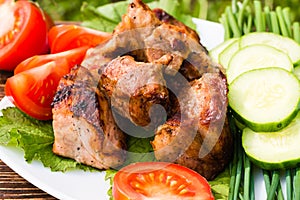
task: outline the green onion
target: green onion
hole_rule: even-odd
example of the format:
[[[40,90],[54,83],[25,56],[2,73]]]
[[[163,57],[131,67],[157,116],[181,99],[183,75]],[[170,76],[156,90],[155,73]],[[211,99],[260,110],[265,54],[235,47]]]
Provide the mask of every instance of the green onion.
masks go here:
[[[243,25],[243,20],[245,9],[249,2],[249,0],[244,0],[242,5],[238,13],[238,25],[241,31],[243,27],[242,23]]]
[[[291,169],[287,169],[286,174],[286,194],[287,200],[292,200],[292,173]]]
[[[231,175],[230,180],[230,184],[229,191],[228,200],[232,200],[234,199],[235,187],[236,180],[238,156],[238,146],[237,133],[233,116],[232,117],[232,113],[229,112],[228,118],[229,122],[230,130],[232,131],[234,139],[234,152],[233,159],[230,171]]]
[[[268,195],[270,188],[270,184],[271,186],[269,171],[265,170],[263,170],[263,174],[265,186],[266,192]]]
[[[244,200],[249,200],[250,198],[250,190],[251,174],[251,164],[249,159],[245,153],[243,153],[244,163]]]
[[[294,22],[292,28],[293,26],[293,39],[299,43],[300,43],[300,23],[298,22]]]
[[[238,198],[239,191],[241,179],[242,173],[243,161],[241,153],[241,151],[239,148],[238,153],[239,151],[238,156],[237,169],[235,182],[234,195],[234,200],[237,200]]]
[[[284,36],[289,37],[289,35],[284,19],[282,11],[282,8],[279,6],[277,6],[276,9],[276,13],[278,18],[280,30],[281,30],[281,34]]]
[[[294,198],[295,200],[299,200],[300,198],[300,167],[297,167],[296,170],[294,178],[294,189],[293,187],[294,191]]]
[[[270,13],[271,22],[272,32],[278,34],[280,34],[280,30],[277,17],[276,12],[272,11]]]
[[[280,181],[277,188],[277,200],[284,200],[283,192],[282,189]]]
[[[283,7],[282,14],[283,12],[283,17],[287,30],[289,37],[293,36],[292,35],[291,21],[290,17],[291,17],[290,13],[290,9],[289,7],[285,7],[284,9]]]
[[[272,173],[272,179],[271,183],[270,188],[267,194],[267,200],[273,200],[273,199],[275,196],[278,185],[279,183],[280,185],[280,175],[279,171],[275,170]]]
[[[222,17],[221,15],[220,21],[224,28],[224,40],[226,40],[230,38],[231,38],[231,32],[229,24],[227,19],[226,14],[222,14]]]
[[[270,11],[271,11],[269,6],[265,6],[264,9],[265,16],[266,20],[266,24],[267,30],[268,31],[272,32],[272,27],[271,20]]]
[[[231,9],[229,8],[231,7],[227,7],[225,10],[225,12],[227,16],[229,24],[229,26],[230,26],[233,33],[233,37],[241,37],[241,35],[242,35],[237,23],[236,19]]]
[[[257,32],[261,32],[265,31],[264,18],[263,20],[262,6],[261,1],[259,1],[255,0],[254,3],[255,16],[256,30]]]
[[[252,19],[252,15],[251,15],[248,17],[247,24],[245,22],[244,27],[244,34],[247,34],[251,32],[253,17]]]

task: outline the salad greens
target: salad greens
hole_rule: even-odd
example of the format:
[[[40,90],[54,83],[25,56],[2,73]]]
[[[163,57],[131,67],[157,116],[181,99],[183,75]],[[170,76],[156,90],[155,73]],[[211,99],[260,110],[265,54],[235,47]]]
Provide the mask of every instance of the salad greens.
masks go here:
[[[125,1],[121,1],[96,7],[92,5],[85,2],[81,7],[82,19],[82,25],[91,28],[107,32],[112,32],[116,25],[121,21],[122,15],[126,13],[128,4],[129,4],[130,0]],[[192,21],[192,17],[200,17],[207,9],[205,5],[203,0],[194,1],[176,0],[161,0],[159,1],[152,1],[147,3],[151,9],[156,8],[160,8],[164,10],[173,16],[180,21],[184,22],[188,26],[195,29],[195,25]],[[189,9],[192,4],[194,9]],[[204,8],[203,10],[200,9]]]
[[[38,160],[42,162],[45,167],[49,167],[53,171],[62,171],[64,172],[68,170],[78,169],[89,170],[96,170],[92,168],[81,164],[71,159],[65,158],[55,155],[52,151],[52,145],[54,140],[54,136],[52,126],[50,121],[40,121],[29,117],[16,108],[8,108],[1,111],[4,117],[0,117],[0,145],[6,145],[19,147],[24,150],[24,157],[26,161],[30,163],[34,160]]]
[[[224,27],[225,31],[225,39],[236,38],[251,32],[262,32],[264,31],[271,32],[291,38],[300,43],[300,33],[299,22],[293,21],[293,17],[291,12],[291,8],[278,6],[274,8],[267,4],[263,5],[261,1],[255,0],[254,1],[244,0],[240,2],[232,0],[232,5],[225,8],[225,12],[221,15],[220,20]],[[235,125],[230,127],[235,137],[235,151],[234,158],[230,166],[230,181],[229,200],[248,199],[254,199],[253,165],[245,153],[241,146],[241,132]],[[300,168],[298,168],[285,170],[285,176],[281,177],[280,175],[281,171],[277,170],[263,170],[264,182],[268,200],[274,199],[284,199],[283,194],[284,192],[288,199],[299,199],[299,192],[300,184],[299,180]],[[286,191],[283,191],[281,184],[281,179],[284,179],[286,183]],[[298,63],[294,65],[300,65]]]

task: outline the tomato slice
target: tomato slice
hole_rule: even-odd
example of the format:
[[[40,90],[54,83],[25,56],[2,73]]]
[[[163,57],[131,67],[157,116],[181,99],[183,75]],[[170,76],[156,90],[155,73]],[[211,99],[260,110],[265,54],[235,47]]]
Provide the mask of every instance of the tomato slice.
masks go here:
[[[23,71],[33,68],[38,67],[49,62],[54,61],[61,59],[65,59],[67,62],[69,67],[71,68],[75,65],[81,63],[85,56],[86,52],[87,51],[89,47],[87,46],[77,48],[73,49],[59,53],[53,54],[37,55],[29,58],[20,63],[14,70],[14,74],[17,74]]]
[[[41,120],[48,120],[52,118],[51,104],[58,85],[59,81],[61,77],[69,72],[69,68],[68,64],[66,60],[60,60],[47,63],[39,67],[33,68],[19,73],[7,79],[5,87],[5,91],[6,95],[11,99],[13,99],[13,103],[21,110],[32,117]]]
[[[139,163],[136,163],[126,166],[116,173],[113,183],[113,195],[115,200],[129,200],[133,199],[137,200],[166,199],[178,199],[185,200],[183,199],[196,200],[212,200],[214,199],[209,185],[205,178],[191,169],[172,163],[158,162],[143,162]]]
[[[86,46],[93,47],[104,42],[111,38],[111,33],[107,33],[76,25],[64,24],[60,24],[62,25],[57,25],[51,28],[49,32],[49,41],[51,52],[51,53],[55,53],[64,51],[78,47],[82,46]]]
[[[42,55],[38,56],[34,56],[20,63],[15,70],[15,75],[8,79],[6,83],[5,90],[6,94],[18,108],[30,116],[40,120],[48,120],[52,118],[52,113],[51,104],[61,77],[70,72],[71,68],[75,65],[81,63],[84,57],[86,52],[89,47],[85,46],[86,47],[81,47],[67,51],[55,54]]]
[[[12,0],[7,0],[3,1],[0,1],[0,27],[1,25],[0,34],[0,70],[13,70],[19,63],[25,59],[34,55],[47,53],[49,49],[48,43],[47,32],[47,25],[42,12],[35,4],[29,1],[19,1],[15,2]]]

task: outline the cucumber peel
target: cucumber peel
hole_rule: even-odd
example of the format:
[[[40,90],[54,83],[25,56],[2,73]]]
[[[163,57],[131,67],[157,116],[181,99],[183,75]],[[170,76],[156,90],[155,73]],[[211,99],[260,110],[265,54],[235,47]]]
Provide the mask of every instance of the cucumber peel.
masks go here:
[[[256,132],[248,128],[243,129],[242,138],[242,145],[246,153],[251,160],[259,167],[263,169],[269,170],[282,169],[292,168],[298,166],[300,162],[300,147],[299,143],[300,139],[300,111],[289,125],[283,129],[277,132]]]
[[[220,44],[209,51],[209,54],[213,61],[218,62],[219,62],[219,57],[220,53],[224,51],[224,49],[225,49],[234,42],[238,40],[238,38],[233,38],[229,39]],[[222,64],[221,62],[220,64]]]
[[[275,48],[271,46],[259,44],[256,44],[248,46],[242,48],[235,53],[230,60],[226,73],[227,75],[227,79],[229,84],[238,76],[243,73],[250,70],[254,69],[270,67],[279,67],[287,70],[291,72],[293,68],[293,64],[290,59],[288,55],[282,51]]]
[[[300,46],[297,42],[290,38],[279,35],[274,33],[268,32],[255,32],[247,34],[241,37],[240,42],[240,47],[243,48],[243,47],[255,44],[263,44],[271,46],[280,50],[286,53],[290,58],[292,62],[292,63],[296,63],[300,61]]]
[[[278,67],[269,68],[257,69],[246,72],[237,77],[229,86],[229,90],[228,97],[230,106],[233,110],[233,112],[237,119],[253,130],[266,132],[277,131],[287,126],[296,115],[299,109],[300,87],[299,81],[293,73]]]

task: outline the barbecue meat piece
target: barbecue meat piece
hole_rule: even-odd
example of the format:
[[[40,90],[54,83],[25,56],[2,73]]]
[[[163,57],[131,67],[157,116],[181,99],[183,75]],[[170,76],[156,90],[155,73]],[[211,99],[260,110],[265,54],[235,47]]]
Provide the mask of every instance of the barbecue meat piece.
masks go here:
[[[227,122],[226,114],[227,108],[227,88],[225,76],[221,73],[205,73],[201,78],[191,82],[191,86],[188,91],[179,96],[179,101],[180,107],[175,115],[157,129],[152,145],[155,153],[155,157],[160,161],[174,162],[192,169],[198,172],[209,180],[215,178],[225,167],[231,159],[233,148],[233,140]]]
[[[76,161],[101,169],[106,169],[120,166],[124,161],[126,157],[126,146],[124,133],[116,126],[111,110],[108,99],[104,91],[98,87],[98,83],[87,69],[78,65],[67,75],[61,79],[53,102],[53,125],[55,140],[53,146],[53,152],[59,155],[75,159]]]
[[[192,38],[199,43],[200,43],[200,38],[195,30],[192,29],[187,26],[181,22],[176,19],[172,16],[163,10],[159,8],[154,8],[153,11],[156,17],[163,23],[170,24],[175,26],[182,30],[180,31]]]
[[[100,67],[105,65],[113,59],[119,56],[126,55],[131,55],[135,57],[140,61],[146,61],[145,54],[145,46],[144,41],[152,32],[154,28],[158,26],[162,23],[155,15],[149,7],[140,0],[134,0],[128,7],[126,14],[122,16],[122,20],[113,31],[112,39],[94,48],[90,49],[87,53],[86,57],[81,64],[89,69],[97,69]]]
[[[105,67],[110,61],[119,56],[130,55],[134,57],[137,61],[146,62],[150,62],[164,65],[164,72],[168,74],[174,75],[179,71],[182,65],[184,69],[182,70],[187,77],[192,77],[191,80],[202,77],[200,76],[215,67],[214,63],[212,63],[205,48],[201,45],[199,37],[196,32],[175,19],[162,10],[157,9],[153,11],[145,4],[140,0],[134,0],[128,7],[127,13],[122,17],[122,21],[114,30],[112,37],[112,39],[96,47],[89,50],[82,64],[89,69],[96,71]],[[188,74],[189,70],[184,70],[187,68],[192,68],[192,67],[196,68]],[[197,62],[192,62],[191,57],[197,57]],[[189,62],[184,62],[186,60]]]
[[[165,110],[168,106],[169,99],[168,96],[168,92],[162,71],[162,65],[152,63],[136,62],[132,56],[124,56],[123,57],[119,57],[111,61],[104,69],[101,74],[101,85],[106,91],[111,101],[113,109],[118,112],[118,114],[132,121],[135,125],[144,127],[148,129],[153,129],[164,122],[164,116],[159,112],[153,108],[153,105],[160,104]]]

